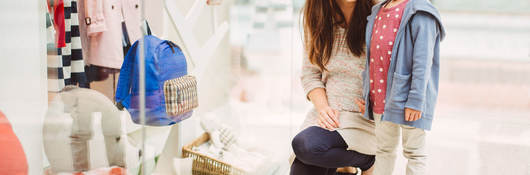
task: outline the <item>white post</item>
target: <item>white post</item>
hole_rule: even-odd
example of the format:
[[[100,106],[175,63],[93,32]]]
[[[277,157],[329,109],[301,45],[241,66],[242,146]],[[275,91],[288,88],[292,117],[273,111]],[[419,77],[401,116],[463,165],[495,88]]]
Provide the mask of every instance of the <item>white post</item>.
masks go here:
[[[201,46],[195,37],[194,29],[193,28],[201,14],[209,11],[205,11],[206,1],[200,0],[195,0],[192,6],[185,16],[178,7],[177,0],[164,0],[165,9],[169,16],[171,22],[177,30],[178,35],[182,41],[182,48],[187,54],[188,59],[194,68],[189,73],[196,76],[200,85],[201,78],[207,64],[210,60],[218,47],[221,41],[226,35],[229,29],[228,22],[222,22],[221,25],[217,26],[217,21],[212,20],[214,27],[213,35],[207,40],[205,44]],[[184,136],[183,125],[190,124],[195,124],[193,120],[186,120],[173,126],[158,161],[155,174],[175,174],[173,166],[173,158],[182,156],[183,138]]]

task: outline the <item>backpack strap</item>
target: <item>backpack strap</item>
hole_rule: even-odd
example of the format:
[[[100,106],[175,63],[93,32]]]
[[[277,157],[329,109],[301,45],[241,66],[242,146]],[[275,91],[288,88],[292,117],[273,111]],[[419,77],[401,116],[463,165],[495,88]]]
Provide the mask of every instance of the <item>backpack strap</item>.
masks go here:
[[[175,48],[176,48],[180,51],[181,50],[179,46],[172,42],[172,41],[167,40],[164,42],[167,42],[169,46],[173,53],[175,53],[174,47]]]
[[[144,20],[145,24],[146,35],[152,35],[152,33],[151,29],[147,20]]]
[[[135,42],[127,54],[124,60],[123,64],[121,68],[119,77],[118,81],[118,85],[116,90],[116,94],[115,98],[118,109],[123,110],[124,107],[129,107],[129,100],[131,91],[132,81],[134,71],[134,67],[137,54],[138,42]]]

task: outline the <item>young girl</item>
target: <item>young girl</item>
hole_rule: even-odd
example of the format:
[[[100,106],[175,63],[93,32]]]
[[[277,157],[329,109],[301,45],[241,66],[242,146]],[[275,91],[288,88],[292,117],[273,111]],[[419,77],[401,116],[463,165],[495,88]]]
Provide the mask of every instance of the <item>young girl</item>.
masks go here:
[[[320,175],[335,174],[338,167],[358,167],[364,171],[370,169],[374,162],[375,146],[374,123],[369,120],[363,118],[359,108],[355,103],[355,99],[362,97],[362,72],[365,68],[365,35],[367,18],[374,4],[372,0],[307,0],[304,9],[305,56],[303,62],[302,75],[301,80],[308,99],[313,103],[314,107],[308,114],[301,131],[293,140],[292,145],[296,157],[291,168],[291,175]]]
[[[406,175],[421,175],[426,174],[425,130],[430,130],[437,96],[439,68],[439,43],[445,35],[438,12],[431,3],[426,0],[387,0],[373,7],[372,14],[368,17],[367,34],[367,70],[364,75],[364,100],[370,102],[365,106],[359,105],[366,110],[365,117],[375,119],[376,124],[375,131],[377,139],[377,148],[374,175],[391,175],[392,173],[396,156],[395,151],[400,139],[402,139],[403,153],[408,160]],[[399,132],[403,133],[402,138]]]

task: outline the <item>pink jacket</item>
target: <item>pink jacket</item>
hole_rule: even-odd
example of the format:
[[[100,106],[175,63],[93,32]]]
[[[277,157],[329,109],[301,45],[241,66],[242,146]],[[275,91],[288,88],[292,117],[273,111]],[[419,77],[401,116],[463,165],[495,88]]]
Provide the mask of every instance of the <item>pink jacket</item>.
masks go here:
[[[122,43],[123,34],[121,25],[122,19],[125,21],[131,44],[142,37],[141,27],[141,9],[139,0],[79,0],[79,16],[81,37],[83,48],[83,54],[85,61],[88,65],[94,65],[111,68],[120,69],[124,58],[123,51],[123,41]]]

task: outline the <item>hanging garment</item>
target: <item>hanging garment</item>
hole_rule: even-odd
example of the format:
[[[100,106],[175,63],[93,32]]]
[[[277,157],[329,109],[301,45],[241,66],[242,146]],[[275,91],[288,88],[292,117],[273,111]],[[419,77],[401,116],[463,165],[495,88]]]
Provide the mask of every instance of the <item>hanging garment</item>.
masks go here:
[[[98,81],[103,81],[110,77],[111,75],[115,75],[121,71],[118,69],[93,65],[89,65],[85,67],[85,68],[88,79],[89,82]],[[122,21],[122,30],[123,36],[122,40],[124,56],[127,53],[131,46],[132,45],[129,36],[126,25],[124,21]],[[146,20],[144,26],[146,27],[143,31],[144,31],[143,35],[152,35],[151,30]],[[115,89],[112,90],[115,91]]]
[[[48,35],[47,42],[47,66],[48,80],[47,78],[48,84],[48,91],[57,92],[64,88],[65,84],[63,78],[64,77],[62,69],[62,59],[59,53],[60,49],[58,49],[55,39],[55,35],[56,33],[54,25],[50,26],[47,26],[47,31]],[[53,15],[46,15],[50,21],[56,21],[50,18]]]
[[[110,77],[111,75],[115,75],[121,71],[118,69],[94,65],[90,65],[85,68],[88,79],[89,82],[98,81],[103,81]],[[131,42],[125,21],[122,21],[122,33],[123,35],[122,40],[124,56],[128,52],[131,46]],[[151,30],[147,21],[143,21],[145,22],[144,26],[146,27],[142,30],[144,35],[152,35]],[[115,89],[112,90],[115,91]]]
[[[64,4],[63,0],[49,0],[48,3],[48,9],[49,13],[53,14],[53,23],[54,27],[57,32],[55,36],[55,43],[57,48],[65,47],[66,46],[65,39],[65,19]]]
[[[139,0],[80,0],[80,9],[79,20],[85,21],[81,25],[81,35],[84,48],[83,53],[86,57],[86,64],[104,67],[117,69],[121,68],[123,61],[124,54],[123,53],[122,34],[123,36],[121,22],[124,21],[128,31],[128,36],[133,42],[142,37],[141,26],[141,9],[139,5]]]
[[[110,68],[93,65],[89,65],[91,66],[87,66],[86,69],[87,75],[89,82],[100,81],[104,81],[106,80],[114,74],[116,75],[121,71],[118,69]]]
[[[0,110],[0,154],[2,157],[0,160],[0,174],[5,175],[28,175],[28,166],[25,153],[21,144],[19,140],[15,134],[9,122]]]
[[[77,11],[77,0],[64,0],[64,22],[65,20],[64,31],[65,47],[57,48],[49,48],[48,57],[48,90],[54,92],[58,92],[68,85],[79,85],[77,86],[88,88],[89,86],[85,71],[79,28],[79,23]],[[57,21],[62,19],[53,19]]]
[[[145,57],[145,75],[146,101],[145,105],[146,111],[146,124],[152,126],[161,126],[174,124],[190,117],[192,113],[192,108],[197,107],[196,82],[194,78],[183,77],[187,75],[187,63],[181,49],[170,41],[157,39],[155,36],[149,36],[144,37]],[[116,93],[116,101],[119,109],[125,107],[130,113],[132,118],[135,123],[140,123],[139,114],[139,71],[138,62],[139,56],[138,51],[139,49],[138,40],[131,48],[126,56],[121,70]],[[165,88],[171,88],[170,93],[165,93]],[[166,97],[175,97],[170,99],[166,103]],[[166,105],[169,105],[169,111]],[[181,77],[185,78],[179,79]]]
[[[79,19],[77,18],[78,14],[78,0],[71,0],[69,10],[71,11],[70,18],[70,45],[70,60],[63,58],[63,62],[67,62],[70,61],[71,71],[71,79],[65,79],[65,85],[79,85],[79,87],[83,87],[87,88],[89,87],[87,78],[85,72],[85,64],[83,59],[82,48],[82,44],[80,36],[80,32]],[[64,8],[67,9],[69,8]]]

